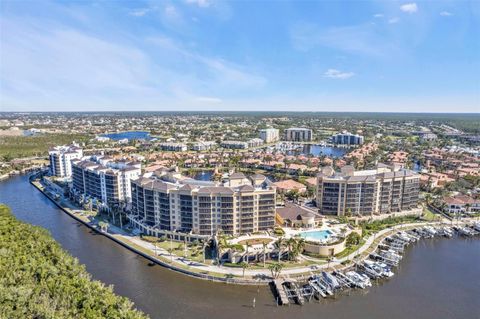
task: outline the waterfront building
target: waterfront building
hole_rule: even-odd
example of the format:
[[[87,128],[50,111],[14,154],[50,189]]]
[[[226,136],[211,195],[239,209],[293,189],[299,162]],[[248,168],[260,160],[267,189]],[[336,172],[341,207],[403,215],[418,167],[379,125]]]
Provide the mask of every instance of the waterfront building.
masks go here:
[[[346,131],[341,132],[343,133],[339,133],[332,136],[332,143],[342,145],[360,145],[364,143],[364,137],[360,135],[356,134],[353,134]]]
[[[270,143],[275,142],[279,140],[279,130],[274,128],[269,128],[265,129],[261,129],[259,133],[259,137],[266,143]]]
[[[72,160],[79,159],[83,158],[83,150],[76,144],[71,144],[73,145],[56,146],[49,149],[50,172],[52,176],[63,177],[69,178],[72,174],[72,169],[71,164]]]
[[[308,142],[312,141],[313,137],[312,130],[307,128],[289,128],[285,130],[285,140],[287,141],[304,142]]]
[[[135,226],[145,233],[156,236],[166,235],[174,231],[203,236],[210,236],[220,231],[226,234],[233,235],[269,230],[274,227],[275,219],[276,194],[275,187],[272,187],[266,177],[261,175],[254,175],[247,178],[243,173],[233,173],[228,179],[221,182],[198,181],[173,172],[158,172],[150,176],[146,175],[131,181],[132,197],[132,209],[129,218]]]
[[[247,142],[239,141],[222,141],[221,145],[223,148],[230,149],[246,149],[248,148],[248,144]]]
[[[183,151],[187,151],[187,145],[182,143],[174,143],[169,142],[165,143],[160,143],[159,146],[161,150],[168,151],[176,151],[180,152]]]
[[[381,164],[379,164],[376,170],[355,171],[352,166],[346,166],[342,168],[341,172],[336,172],[330,167],[325,168],[317,175],[317,197],[316,202],[320,213],[325,214],[342,216],[346,215],[359,216],[396,212],[417,208],[419,196],[419,182],[420,178],[418,174],[408,169],[399,169]]]
[[[213,148],[216,144],[214,141],[200,141],[192,144],[191,149],[195,151],[205,151]]]
[[[127,203],[131,202],[131,187],[130,180],[137,178],[141,175],[141,164],[137,162],[119,161],[115,161],[111,158],[104,156],[94,156],[85,160],[76,160],[72,161],[72,189],[75,194],[85,196],[100,201],[104,204],[109,207],[116,204]]]

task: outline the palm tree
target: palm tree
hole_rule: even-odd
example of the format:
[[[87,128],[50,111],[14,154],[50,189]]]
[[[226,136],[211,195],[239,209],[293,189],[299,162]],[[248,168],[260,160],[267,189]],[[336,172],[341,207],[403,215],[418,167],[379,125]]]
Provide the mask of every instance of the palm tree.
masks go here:
[[[305,247],[305,240],[302,238],[300,238],[296,240],[296,243],[294,247],[294,258],[296,261],[297,256],[302,253]]]
[[[273,278],[278,278],[283,268],[283,265],[280,263],[276,263],[269,265],[269,267],[268,267],[271,272]]]
[[[276,244],[278,248],[278,263],[280,263],[281,255],[282,246],[284,245],[284,239],[285,238],[281,237],[276,241]]]
[[[265,268],[266,256],[266,249],[267,245],[264,241],[263,244],[263,268]]]
[[[246,262],[242,262],[241,265],[243,272],[242,277],[245,277],[245,271],[248,267],[249,269],[249,264]]]
[[[292,237],[287,240],[288,254],[288,260],[291,260],[292,254],[292,250],[293,248],[296,244],[296,239]]]
[[[217,262],[219,265],[220,261],[222,247],[223,249],[224,247],[223,243],[221,239],[218,239],[216,245],[216,252]]]
[[[246,245],[246,254],[245,254],[247,262],[248,262],[249,258],[248,254],[249,252],[249,247],[251,246],[247,240]]]

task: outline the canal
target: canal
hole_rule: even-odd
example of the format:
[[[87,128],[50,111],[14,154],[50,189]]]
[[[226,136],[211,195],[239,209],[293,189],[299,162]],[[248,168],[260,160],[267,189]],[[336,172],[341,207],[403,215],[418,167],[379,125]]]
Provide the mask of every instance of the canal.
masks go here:
[[[26,176],[17,176],[0,183],[0,202],[9,205],[17,218],[26,222],[47,228],[61,245],[84,264],[94,278],[113,285],[116,293],[127,297],[135,302],[136,307],[146,312],[153,318],[271,318],[390,318],[479,318],[480,306],[480,239],[461,239],[463,238],[424,240],[409,248],[395,276],[390,280],[375,286],[366,291],[352,291],[335,299],[312,302],[304,306],[276,307],[269,287],[235,286],[208,282],[184,276],[149,263],[144,259],[100,235],[94,233],[65,214],[31,185]],[[256,307],[252,309],[252,302],[255,297]]]

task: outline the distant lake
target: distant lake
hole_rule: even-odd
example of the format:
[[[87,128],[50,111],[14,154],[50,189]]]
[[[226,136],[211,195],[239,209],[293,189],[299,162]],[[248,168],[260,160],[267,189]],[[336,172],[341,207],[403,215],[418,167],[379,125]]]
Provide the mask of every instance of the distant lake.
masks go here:
[[[327,146],[317,145],[303,145],[303,147],[297,150],[286,151],[288,155],[298,154],[320,156],[326,156],[334,158],[339,158],[345,155],[349,150],[348,148],[340,148]]]
[[[113,140],[120,140],[124,139],[133,140],[139,140],[143,139],[144,140],[148,140],[151,138],[149,132],[141,131],[126,131],[128,132],[122,132],[105,134],[101,135],[103,137],[107,137]]]

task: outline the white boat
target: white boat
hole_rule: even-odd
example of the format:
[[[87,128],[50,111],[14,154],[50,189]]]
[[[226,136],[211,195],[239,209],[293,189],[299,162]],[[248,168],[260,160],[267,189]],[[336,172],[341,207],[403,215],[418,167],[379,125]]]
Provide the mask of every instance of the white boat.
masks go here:
[[[432,237],[436,235],[437,233],[437,231],[431,226],[425,226],[424,225],[423,230]]]
[[[382,276],[388,278],[392,277],[395,274],[391,271],[391,267],[386,264],[387,263],[380,262],[376,262],[377,265],[383,270],[382,272]]]
[[[480,231],[480,222],[475,222],[475,225],[474,223],[473,227],[476,231]]]
[[[341,287],[341,285],[338,281],[336,277],[331,274],[327,272],[323,271],[322,273],[322,277],[332,290],[335,290]]]
[[[364,289],[371,286],[371,282],[369,278],[354,271],[350,271],[346,273],[345,272],[345,276],[349,278],[356,286],[362,289]]]
[[[459,227],[458,230],[459,234],[463,236],[473,236],[474,234],[474,232],[470,229],[466,227]]]
[[[383,270],[372,261],[368,260],[365,260],[362,265],[366,275],[373,279],[376,279],[382,277]]]

